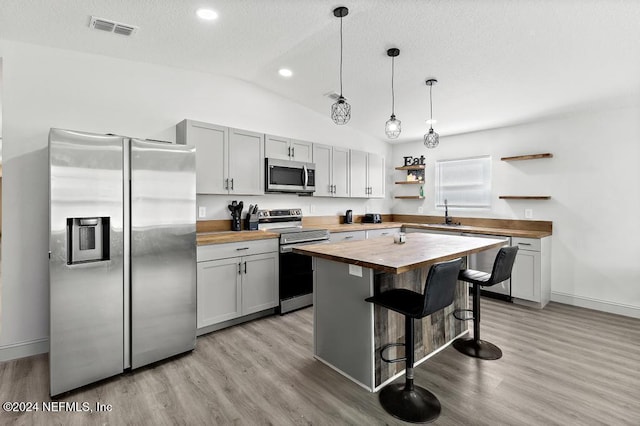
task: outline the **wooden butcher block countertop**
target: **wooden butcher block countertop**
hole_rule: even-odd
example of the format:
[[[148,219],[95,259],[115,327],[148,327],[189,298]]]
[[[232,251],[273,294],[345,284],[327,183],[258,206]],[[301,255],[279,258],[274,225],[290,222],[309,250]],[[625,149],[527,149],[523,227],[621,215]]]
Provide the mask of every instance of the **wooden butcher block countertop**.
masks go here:
[[[279,235],[275,233],[266,231],[225,231],[221,232],[211,232],[197,233],[197,245],[200,246],[205,245],[226,243],[257,240],[268,239],[275,239],[279,237]]]
[[[479,252],[486,249],[504,246],[504,240],[432,234],[411,233],[406,235],[406,242],[402,244],[396,244],[393,237],[382,237],[364,240],[300,246],[292,250],[297,253],[360,266],[390,273],[398,274],[439,262],[449,260]]]

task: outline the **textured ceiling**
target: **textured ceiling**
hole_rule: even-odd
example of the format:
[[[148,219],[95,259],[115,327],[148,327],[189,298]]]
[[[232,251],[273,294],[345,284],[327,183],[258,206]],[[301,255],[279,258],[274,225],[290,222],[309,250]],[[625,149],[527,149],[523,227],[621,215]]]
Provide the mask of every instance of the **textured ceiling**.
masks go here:
[[[420,138],[427,128],[428,92],[424,79],[435,76],[440,82],[433,88],[435,129],[444,135],[531,121],[547,116],[608,104],[638,102],[640,89],[640,0],[351,0],[344,2],[313,0],[0,0],[0,34],[1,38],[233,76],[277,93],[328,116],[332,101],[322,95],[338,89],[339,21],[331,14],[334,7],[345,4],[351,12],[344,20],[344,94],[352,105],[352,120],[348,125],[384,140],[384,123],[390,116],[390,61],[385,52],[391,46],[402,50],[396,61],[396,114],[404,126],[399,142]],[[139,32],[129,38],[87,29],[90,15],[139,26]],[[220,18],[211,24],[196,19],[195,10],[203,5],[218,10]],[[282,65],[293,69],[294,77],[285,80],[276,73]]]

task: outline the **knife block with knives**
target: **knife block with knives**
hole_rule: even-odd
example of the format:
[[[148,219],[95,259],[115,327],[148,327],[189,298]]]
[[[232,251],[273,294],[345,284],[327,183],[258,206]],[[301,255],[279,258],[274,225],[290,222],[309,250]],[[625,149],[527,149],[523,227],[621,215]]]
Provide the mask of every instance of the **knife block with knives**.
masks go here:
[[[258,205],[252,206],[254,205],[250,205],[249,208],[248,212],[245,219],[245,229],[248,230],[258,230]]]

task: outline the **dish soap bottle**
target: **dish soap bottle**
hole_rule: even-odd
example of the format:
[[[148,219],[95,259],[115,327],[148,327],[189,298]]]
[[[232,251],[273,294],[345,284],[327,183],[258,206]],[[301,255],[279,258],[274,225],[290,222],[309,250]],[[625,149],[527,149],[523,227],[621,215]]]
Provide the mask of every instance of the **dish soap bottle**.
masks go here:
[[[422,199],[424,196],[424,192],[422,184],[420,187],[419,195]]]

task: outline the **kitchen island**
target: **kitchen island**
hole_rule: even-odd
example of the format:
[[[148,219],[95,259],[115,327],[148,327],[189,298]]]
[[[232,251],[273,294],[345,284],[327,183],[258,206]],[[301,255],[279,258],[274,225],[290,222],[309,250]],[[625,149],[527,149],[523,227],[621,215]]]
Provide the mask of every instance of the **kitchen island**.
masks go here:
[[[404,343],[404,318],[399,314],[366,302],[365,298],[392,288],[405,288],[422,293],[429,269],[432,264],[465,256],[488,249],[502,246],[505,241],[493,239],[416,233],[406,235],[406,244],[395,244],[393,236],[357,241],[308,245],[294,248],[294,252],[314,257],[314,357],[318,359],[370,391],[376,391],[403,373],[403,363],[390,364],[382,362],[379,355],[380,349],[388,343]],[[456,338],[468,332],[466,323],[453,319],[452,312],[456,309],[468,309],[468,290],[466,282],[458,281],[453,305],[415,322],[415,353],[416,365],[443,349]],[[392,350],[386,355],[392,358],[398,356]]]

